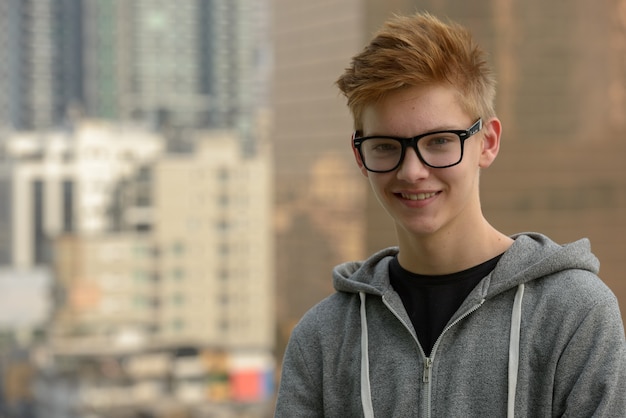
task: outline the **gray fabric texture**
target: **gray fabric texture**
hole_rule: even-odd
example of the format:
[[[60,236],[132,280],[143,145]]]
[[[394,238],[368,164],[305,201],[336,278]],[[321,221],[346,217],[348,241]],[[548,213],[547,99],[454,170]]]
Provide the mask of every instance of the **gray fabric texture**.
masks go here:
[[[515,242],[500,260],[495,269],[476,286],[453,317],[435,345],[429,359],[425,357],[400,299],[389,283],[388,265],[399,249],[389,248],[372,255],[367,261],[346,263],[334,268],[333,281],[336,292],[319,303],[305,314],[293,331],[285,354],[275,413],[275,417],[363,417],[361,368],[362,348],[361,292],[365,293],[369,390],[374,417],[506,417],[512,311],[518,285],[524,283],[519,341],[519,359],[515,400],[515,417],[626,417],[626,343],[617,299],[597,276],[599,263],[586,239],[560,246],[537,232],[514,235]]]

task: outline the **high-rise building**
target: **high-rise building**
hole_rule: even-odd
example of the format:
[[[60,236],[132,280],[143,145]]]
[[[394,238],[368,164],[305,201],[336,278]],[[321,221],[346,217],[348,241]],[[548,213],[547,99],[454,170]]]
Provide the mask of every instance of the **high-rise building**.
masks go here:
[[[2,13],[2,58],[3,91],[8,92],[0,108],[3,114],[1,120],[11,127],[26,128],[49,125],[53,117],[53,52],[54,47],[52,34],[50,2],[38,2],[28,1],[20,2],[4,0],[0,5]]]
[[[109,209],[114,203],[114,189],[118,182],[130,176],[144,164],[157,158],[164,151],[164,139],[156,134],[130,125],[125,126],[89,121],[84,121],[72,131],[52,131],[48,133],[24,132],[12,134],[2,146],[6,159],[1,162],[0,185],[7,193],[0,216],[0,225],[11,239],[0,241],[0,254],[7,256],[0,263],[23,268],[50,263],[52,259],[51,240],[60,233],[73,232],[89,234],[100,233],[112,229]]]
[[[239,130],[247,151],[254,151],[259,114],[267,113],[270,58],[268,7],[265,0],[184,0],[173,2],[162,0],[140,0],[131,2],[115,0],[90,0],[26,1],[0,0],[0,86],[6,94],[0,99],[0,127],[16,129],[44,129],[61,125],[81,114],[94,118],[123,121],[146,120],[164,128],[224,128]]]
[[[94,234],[65,234],[56,240],[54,265],[58,286],[56,294],[62,295],[49,331],[48,347],[51,363],[43,366],[45,372],[37,403],[59,411],[90,408],[103,412],[120,405],[137,410],[145,406],[146,396],[158,405],[159,400],[178,406],[209,407],[232,401],[265,408],[273,395],[275,329],[271,175],[269,154],[265,151],[250,157],[243,152],[235,133],[199,133],[197,153],[190,155],[168,155],[151,164],[150,185],[151,227],[147,230]],[[135,218],[139,200],[131,198],[117,211],[121,218]],[[73,382],[64,397],[56,387],[61,375]],[[85,371],[94,364],[109,364],[111,373],[98,371],[89,376]],[[137,197],[138,188],[128,187],[131,191],[126,196]],[[85,395],[80,397],[74,387],[82,387]],[[107,395],[115,398],[108,402],[101,402]]]
[[[201,48],[199,24],[202,20],[200,2],[195,0],[172,2],[157,0],[142,0],[133,2],[84,0],[83,9],[84,59],[85,112],[91,117],[121,119],[155,119],[160,117],[177,126],[193,127],[200,125],[200,118],[208,103],[208,96],[200,90],[200,80],[203,69],[199,61]]]
[[[275,157],[276,231],[277,304],[279,323],[279,344],[285,340],[294,324],[309,306],[331,292],[331,267],[341,261],[363,257],[366,251],[365,210],[366,188],[357,169],[352,169],[349,144],[351,125],[347,109],[333,84],[346,64],[346,59],[362,45],[364,6],[359,0],[309,2],[274,0],[273,5],[273,35],[275,60],[273,90],[274,127],[272,137]]]
[[[160,270],[162,294],[171,295],[160,303],[161,318],[160,333],[163,338],[195,338],[204,343],[231,349],[251,347],[269,350],[274,347],[274,288],[271,174],[269,157],[265,151],[250,158],[242,154],[237,137],[233,133],[207,135],[199,138],[199,147],[195,156],[169,157],[158,162],[154,169],[154,238],[159,247]]]
[[[16,112],[18,83],[17,74],[18,74],[19,62],[17,46],[19,45],[16,33],[15,22],[19,20],[16,15],[19,9],[12,6],[11,2],[3,1],[0,4],[0,90],[4,92],[0,97],[0,126],[7,127],[13,123],[13,119],[17,118]]]
[[[505,0],[466,2],[459,0],[398,0],[383,2],[375,0],[319,1],[273,0],[275,69],[273,96],[277,228],[277,267],[280,344],[284,342],[294,322],[316,301],[331,292],[331,268],[339,262],[362,258],[396,240],[393,226],[354,165],[350,149],[351,120],[342,97],[333,84],[354,55],[360,51],[378,27],[392,14],[425,10],[466,25],[489,54],[499,79],[497,109],[505,127],[500,156],[493,166],[484,173],[481,186],[485,212],[496,227],[508,233],[539,230],[564,243],[587,235],[602,263],[601,276],[622,300],[626,300],[626,290],[620,275],[626,266],[623,258],[626,221],[623,214],[626,207],[625,166],[617,162],[625,156],[626,150],[618,134],[626,129],[625,2],[591,3],[582,0],[547,5],[538,1],[518,3]]]
[[[274,345],[274,292],[271,184],[269,157],[266,152],[249,158],[243,154],[235,134],[225,133],[200,134],[198,152],[192,155],[164,155],[150,162],[149,196],[134,194],[115,211],[106,211],[130,222],[120,230],[59,229],[54,239],[54,263],[59,285],[66,297],[60,303],[54,334],[71,338],[83,336],[103,340],[132,331],[150,343],[161,342],[217,347],[225,350],[248,349],[271,351]],[[99,195],[82,196],[86,189],[110,188],[104,181],[96,184],[79,183],[75,201],[101,200]],[[42,199],[41,213],[55,213],[49,206],[56,201]],[[133,228],[136,219],[145,220],[146,228]],[[133,193],[142,189],[127,186]],[[121,202],[106,203],[107,208]],[[141,182],[142,175],[131,178]]]
[[[21,1],[9,0],[1,0],[0,5],[0,86],[4,93],[0,101],[0,126],[4,129],[44,129],[60,125],[64,122],[69,105],[77,102],[82,98],[81,71],[80,0],[45,1],[25,0]]]
[[[271,51],[269,35],[269,6],[267,0],[213,0],[200,2],[201,14],[204,18],[200,23],[202,63],[203,73],[201,90],[209,96],[205,125],[217,128],[237,129],[244,138],[247,152],[253,151],[255,133],[260,112],[264,112],[269,104],[269,89],[271,77]]]

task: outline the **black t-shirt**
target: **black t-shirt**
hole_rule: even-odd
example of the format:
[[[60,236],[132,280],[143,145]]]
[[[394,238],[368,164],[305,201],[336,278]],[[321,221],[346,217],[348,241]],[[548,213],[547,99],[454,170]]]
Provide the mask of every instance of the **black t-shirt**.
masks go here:
[[[389,270],[391,285],[399,295],[412,322],[419,341],[426,355],[429,356],[436,341],[451,318],[469,294],[482,279],[493,270],[502,255],[494,258],[472,268],[459,272],[443,275],[422,275],[409,272],[401,267],[396,256],[390,264]]]

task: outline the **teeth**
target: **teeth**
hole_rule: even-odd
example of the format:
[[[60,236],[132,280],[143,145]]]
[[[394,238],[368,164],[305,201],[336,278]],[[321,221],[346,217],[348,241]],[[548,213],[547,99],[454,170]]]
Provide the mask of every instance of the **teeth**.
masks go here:
[[[402,198],[415,201],[420,200],[422,200],[435,196],[436,193],[428,193],[408,194],[402,193]]]

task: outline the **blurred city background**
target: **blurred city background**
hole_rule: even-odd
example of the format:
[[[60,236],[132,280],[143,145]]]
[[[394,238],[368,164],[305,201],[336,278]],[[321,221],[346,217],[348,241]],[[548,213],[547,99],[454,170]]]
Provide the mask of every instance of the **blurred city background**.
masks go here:
[[[626,0],[587,1],[429,0],[0,0],[0,418],[120,418],[271,417],[282,355],[292,327],[309,307],[332,292],[331,269],[337,263],[362,258],[394,241],[394,231],[353,162],[349,144],[352,125],[345,103],[333,83],[375,30],[390,14],[425,10],[466,24],[489,54],[499,79],[497,109],[504,126],[501,155],[482,177],[483,208],[489,220],[505,233],[540,231],[563,243],[587,236],[601,261],[601,276],[626,306],[626,77]]]

